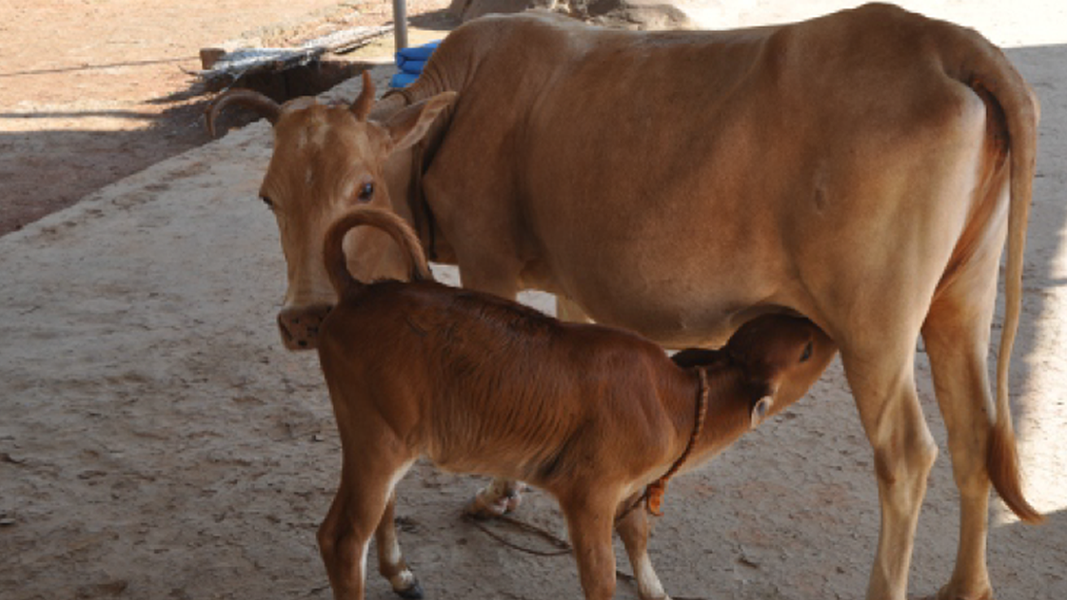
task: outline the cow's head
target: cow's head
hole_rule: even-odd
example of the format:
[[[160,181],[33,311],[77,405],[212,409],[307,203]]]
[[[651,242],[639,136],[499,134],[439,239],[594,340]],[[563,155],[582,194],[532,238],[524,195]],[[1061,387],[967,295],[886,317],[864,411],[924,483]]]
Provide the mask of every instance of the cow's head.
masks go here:
[[[385,177],[387,157],[420,141],[440,112],[455,100],[455,92],[446,92],[400,110],[381,122],[367,119],[374,105],[374,86],[367,72],[363,73],[363,91],[351,105],[322,105],[313,98],[299,98],[280,105],[256,92],[238,89],[219,97],[208,112],[208,128],[214,135],[214,121],[225,106],[235,103],[254,108],[274,125],[274,150],[259,196],[276,217],[287,267],[288,285],[278,323],[283,342],[290,351],[315,348],[318,326],[336,300],[323,263],[323,240],[328,227],[353,205],[366,204],[394,209]],[[359,228],[345,239],[346,254],[355,260],[348,266],[359,280],[404,276],[406,261],[384,235],[369,228]]]

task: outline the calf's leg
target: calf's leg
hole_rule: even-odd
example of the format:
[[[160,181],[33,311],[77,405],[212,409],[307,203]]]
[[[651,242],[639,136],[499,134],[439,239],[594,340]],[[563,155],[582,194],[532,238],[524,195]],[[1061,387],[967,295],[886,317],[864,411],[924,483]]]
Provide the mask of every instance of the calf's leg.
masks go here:
[[[586,600],[611,600],[615,589],[615,558],[611,535],[618,498],[597,489],[596,482],[589,482],[589,488],[560,498],[561,508],[565,515],[582,586]]]
[[[670,600],[654,570],[647,552],[648,542],[651,529],[651,521],[643,504],[634,506],[640,494],[635,494],[620,505],[621,510],[626,510],[633,506],[616,524],[616,528],[624,544],[637,583],[638,591],[641,600]]]
[[[348,452],[346,448],[341,483],[325,519],[318,530],[318,541],[323,561],[329,577],[335,600],[363,600],[365,592],[366,559],[371,535],[383,527],[392,528],[392,522],[382,526],[383,516],[392,502],[393,488],[410,465],[410,461],[392,460],[387,456],[376,456],[370,452]],[[380,532],[379,541],[384,536]]]
[[[395,593],[406,600],[416,600],[423,597],[423,591],[416,578],[405,562],[398,542],[395,525],[395,504],[396,496],[394,491],[389,500],[382,517],[375,532],[375,540],[377,548],[379,563],[379,573],[389,581]]]

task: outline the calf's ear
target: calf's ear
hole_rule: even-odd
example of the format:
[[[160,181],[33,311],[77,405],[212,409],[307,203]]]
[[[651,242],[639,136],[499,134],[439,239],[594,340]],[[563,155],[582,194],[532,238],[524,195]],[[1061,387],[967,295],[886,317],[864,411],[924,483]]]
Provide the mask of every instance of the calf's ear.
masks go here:
[[[390,153],[402,150],[413,145],[422,139],[437,116],[454,102],[458,95],[456,92],[444,92],[424,101],[417,103],[399,111],[381,123],[388,133],[391,142]]]
[[[750,412],[751,426],[753,428],[760,424],[769,412],[773,403],[773,396],[767,395],[760,398],[753,404]]]

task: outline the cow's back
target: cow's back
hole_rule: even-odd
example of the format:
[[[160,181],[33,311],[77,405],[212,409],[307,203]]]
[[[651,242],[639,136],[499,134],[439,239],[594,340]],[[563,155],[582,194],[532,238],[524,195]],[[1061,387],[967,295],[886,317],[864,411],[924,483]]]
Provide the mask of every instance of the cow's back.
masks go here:
[[[852,273],[802,273],[805,267],[831,261],[861,241],[877,248],[880,239],[906,241],[915,222],[948,222],[942,245],[924,250],[947,255],[971,207],[906,203],[898,186],[935,161],[930,178],[960,179],[960,165],[974,158],[952,155],[960,146],[975,145],[985,123],[985,110],[979,98],[945,73],[933,48],[941,24],[886,6],[870,6],[794,25],[721,32],[619,32],[594,29],[541,16],[497,18],[469,24],[466,34],[493,39],[475,54],[446,138],[427,177],[427,195],[461,265],[473,258],[465,240],[476,239],[480,253],[509,259],[476,259],[498,269],[518,266],[524,285],[565,292],[599,321],[631,327],[664,343],[695,344],[721,337],[765,307],[788,307],[820,320],[824,311],[811,289]],[[887,227],[901,213],[906,222]]]

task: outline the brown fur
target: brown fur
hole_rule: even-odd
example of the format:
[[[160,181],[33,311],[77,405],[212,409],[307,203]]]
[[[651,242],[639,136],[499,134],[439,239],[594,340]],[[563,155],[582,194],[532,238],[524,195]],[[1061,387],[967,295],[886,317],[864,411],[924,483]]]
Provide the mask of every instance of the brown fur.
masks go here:
[[[611,555],[611,541],[602,528],[644,486],[664,473],[682,452],[694,428],[694,408],[701,392],[695,370],[678,367],[660,347],[635,335],[604,326],[567,324],[512,302],[428,281],[422,252],[408,226],[391,212],[359,207],[343,216],[326,234],[326,266],[341,299],[322,324],[318,349],[341,434],[344,455],[341,486],[318,536],[336,598],[362,598],[361,554],[370,532],[393,524],[381,522],[399,475],[416,457],[427,456],[443,469],[523,479],[544,488],[560,500],[575,546],[586,597],[609,598],[614,586],[614,569],[591,558]],[[804,318],[766,315],[742,327],[711,360],[702,360],[708,374],[708,416],[685,469],[712,457],[765,417],[760,401],[777,412],[800,397],[781,392],[809,388],[836,351],[826,336]],[[364,285],[347,274],[341,242],[350,229],[367,223],[385,230],[410,255],[412,282],[386,281]],[[624,527],[627,546],[643,547],[647,540]],[[393,576],[404,569],[384,564],[382,572]],[[646,518],[627,514],[626,520]]]

